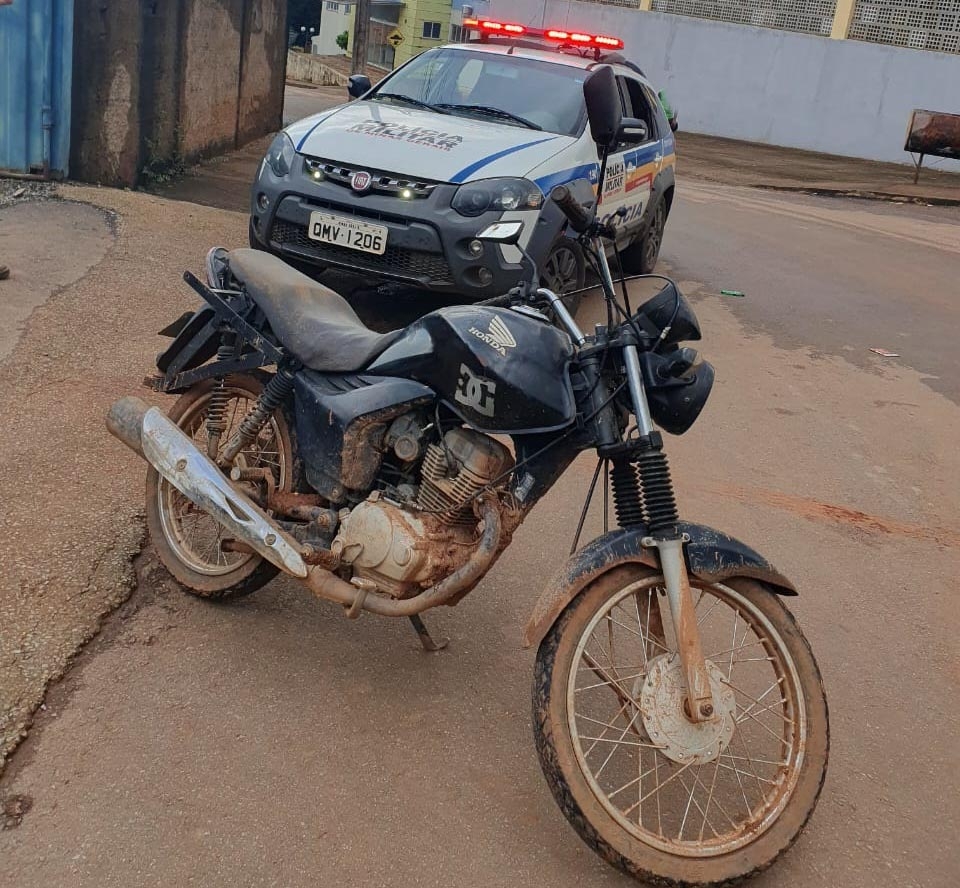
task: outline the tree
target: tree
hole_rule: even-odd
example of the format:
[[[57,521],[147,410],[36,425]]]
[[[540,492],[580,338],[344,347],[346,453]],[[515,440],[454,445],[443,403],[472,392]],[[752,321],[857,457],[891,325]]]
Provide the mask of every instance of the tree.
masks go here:
[[[342,50],[347,51],[348,46],[349,35],[347,30],[346,30],[336,36],[336,43],[338,47]]]

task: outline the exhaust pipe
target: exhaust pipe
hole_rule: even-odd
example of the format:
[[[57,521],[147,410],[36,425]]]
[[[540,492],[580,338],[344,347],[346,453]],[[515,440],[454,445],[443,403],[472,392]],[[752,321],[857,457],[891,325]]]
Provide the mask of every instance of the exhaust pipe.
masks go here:
[[[152,465],[163,477],[196,505],[219,521],[225,528],[263,557],[285,572],[302,579],[307,577],[307,568],[299,552],[299,544],[281,529],[248,497],[234,488],[220,470],[159,408],[150,406],[137,397],[127,396],[112,404],[106,420],[108,431]]]

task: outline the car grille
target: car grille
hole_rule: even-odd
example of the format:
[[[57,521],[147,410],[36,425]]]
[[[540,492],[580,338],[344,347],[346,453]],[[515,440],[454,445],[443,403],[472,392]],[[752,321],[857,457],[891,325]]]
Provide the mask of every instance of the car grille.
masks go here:
[[[308,157],[305,161],[305,167],[310,178],[316,177],[344,187],[351,188],[351,177],[357,171],[367,171],[371,176],[370,192],[402,196],[406,199],[428,197],[439,183],[435,181],[410,179],[393,173],[362,168],[316,158]]]
[[[381,272],[407,278],[426,279],[433,284],[452,284],[450,268],[443,255],[388,245],[384,255],[367,253],[336,245],[322,243],[309,238],[306,226],[278,219],[274,224],[270,239],[282,247],[289,247],[309,256],[319,262],[327,261],[376,272]]]

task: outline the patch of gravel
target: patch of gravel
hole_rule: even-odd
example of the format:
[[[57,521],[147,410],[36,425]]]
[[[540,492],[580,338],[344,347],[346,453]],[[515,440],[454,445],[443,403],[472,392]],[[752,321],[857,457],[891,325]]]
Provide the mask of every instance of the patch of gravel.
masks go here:
[[[60,185],[56,182],[0,178],[0,207],[13,205],[20,202],[57,199]]]

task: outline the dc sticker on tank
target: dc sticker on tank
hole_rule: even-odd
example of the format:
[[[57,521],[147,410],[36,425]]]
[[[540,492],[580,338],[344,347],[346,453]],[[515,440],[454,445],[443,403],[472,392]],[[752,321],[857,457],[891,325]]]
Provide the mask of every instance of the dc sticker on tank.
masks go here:
[[[496,389],[496,383],[476,376],[465,364],[461,364],[458,385],[455,395],[455,401],[485,416],[492,417],[495,412],[494,394]]]

